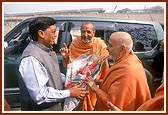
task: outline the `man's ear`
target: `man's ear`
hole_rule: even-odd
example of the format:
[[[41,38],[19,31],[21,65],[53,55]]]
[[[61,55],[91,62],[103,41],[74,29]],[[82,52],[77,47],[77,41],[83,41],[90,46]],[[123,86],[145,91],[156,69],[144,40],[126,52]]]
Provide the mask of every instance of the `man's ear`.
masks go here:
[[[121,48],[122,52],[125,53],[127,52],[127,48],[126,45],[122,45]]]
[[[95,37],[96,30],[94,28],[93,33]]]
[[[44,38],[44,31],[40,30],[38,30],[38,36],[42,38]]]

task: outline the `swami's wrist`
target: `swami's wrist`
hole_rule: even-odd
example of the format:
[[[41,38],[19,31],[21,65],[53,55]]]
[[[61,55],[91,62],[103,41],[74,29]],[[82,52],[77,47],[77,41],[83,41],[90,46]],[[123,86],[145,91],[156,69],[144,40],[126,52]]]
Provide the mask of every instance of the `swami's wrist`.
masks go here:
[[[69,61],[69,59],[68,58],[63,58],[63,63],[64,61],[67,65]]]
[[[93,92],[96,92],[98,89],[97,85],[96,87],[95,85],[92,89]]]

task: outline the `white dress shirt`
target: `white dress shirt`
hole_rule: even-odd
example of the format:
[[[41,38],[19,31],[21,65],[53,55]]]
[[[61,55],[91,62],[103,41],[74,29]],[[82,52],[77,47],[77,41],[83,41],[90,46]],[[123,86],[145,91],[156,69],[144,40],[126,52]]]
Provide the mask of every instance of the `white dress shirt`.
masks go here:
[[[70,96],[70,91],[68,90],[61,90],[55,89],[46,85],[49,79],[47,72],[47,70],[45,68],[38,60],[31,56],[27,57],[22,59],[19,67],[19,71],[25,84],[32,99],[33,100],[38,104],[40,104],[44,102],[55,102],[59,100]],[[62,77],[65,81],[65,77],[64,74],[62,74]],[[64,80],[63,82],[65,82]]]

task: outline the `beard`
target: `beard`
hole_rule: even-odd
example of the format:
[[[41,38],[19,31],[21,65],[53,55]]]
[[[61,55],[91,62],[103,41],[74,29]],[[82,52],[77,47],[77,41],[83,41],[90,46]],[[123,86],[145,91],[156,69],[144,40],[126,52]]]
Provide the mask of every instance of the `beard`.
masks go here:
[[[82,37],[81,41],[85,44],[91,43],[92,41],[92,39],[83,39]]]

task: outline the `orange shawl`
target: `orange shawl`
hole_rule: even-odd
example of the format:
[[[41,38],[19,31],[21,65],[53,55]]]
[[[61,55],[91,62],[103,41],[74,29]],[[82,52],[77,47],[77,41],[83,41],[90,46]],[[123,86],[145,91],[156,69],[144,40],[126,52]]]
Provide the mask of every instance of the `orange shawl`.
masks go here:
[[[97,102],[95,108],[95,110],[100,111],[108,111],[107,102],[108,101],[112,102],[112,103],[123,111],[134,111],[142,104],[151,98],[150,91],[147,82],[143,66],[139,59],[132,53],[134,52],[130,52],[130,54],[124,57],[118,62],[117,62],[111,66],[104,79],[101,85],[100,84],[100,89],[96,90],[97,98]]]
[[[103,40],[99,39],[101,38],[96,38],[94,37],[92,42],[88,44],[86,44],[82,43],[81,38],[79,35],[77,38],[73,40],[70,46],[70,62],[72,61],[82,54],[87,54],[85,53],[90,54],[95,53],[96,51],[100,52],[100,56],[104,58],[108,56],[109,54],[107,50],[106,49],[107,46],[106,45]],[[89,94],[84,98],[83,103],[81,109],[81,110],[86,111],[91,111],[93,110],[97,99],[96,98],[96,94],[94,92],[90,91],[89,90]],[[101,70],[99,74],[96,78],[97,79],[102,79],[104,77],[107,70],[109,68],[107,59],[106,59],[102,66]]]
[[[137,110],[138,111],[164,111],[164,83],[162,83],[156,91],[155,94],[154,98],[151,99],[146,102],[140,106]]]

